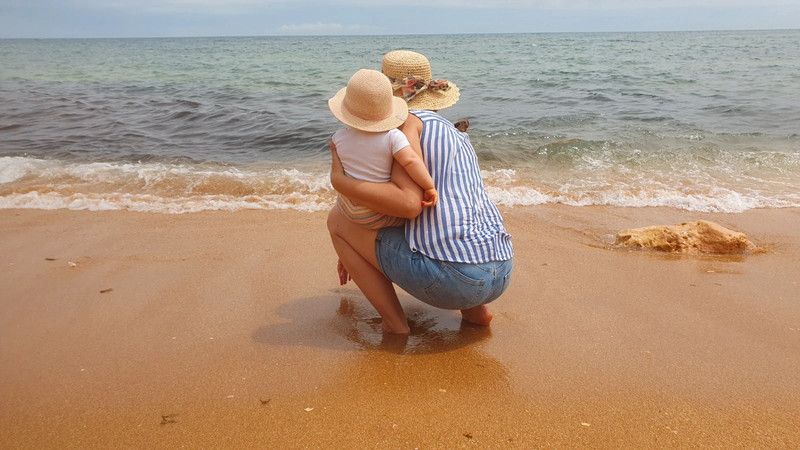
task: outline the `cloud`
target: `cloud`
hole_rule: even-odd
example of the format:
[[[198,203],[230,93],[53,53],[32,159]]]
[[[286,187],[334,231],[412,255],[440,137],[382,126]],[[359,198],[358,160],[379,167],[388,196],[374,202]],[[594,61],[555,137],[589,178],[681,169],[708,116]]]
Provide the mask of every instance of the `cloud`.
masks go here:
[[[259,9],[264,9],[272,5],[292,3],[286,0],[68,0],[63,3],[72,7],[89,10],[96,10],[119,11],[127,13],[152,14],[196,13],[203,14],[238,14]]]
[[[530,9],[553,10],[627,10],[698,7],[724,7],[728,8],[761,6],[796,5],[796,0],[649,0],[645,1],[637,0],[440,0],[436,2],[437,7],[451,7],[475,9]],[[354,5],[366,6],[373,5],[380,2],[374,1],[353,0],[342,2]],[[430,1],[422,0],[407,0],[402,3],[406,6],[417,5],[415,6],[429,5]]]
[[[397,19],[397,0],[0,0],[0,37],[103,37],[201,35],[334,35],[459,33],[575,31],[624,31],[706,29],[765,29],[796,28],[800,20],[800,5],[797,0],[439,0],[402,0],[403,11],[414,11],[413,18]]]
[[[4,0],[8,4],[64,4],[76,7],[91,9],[116,9],[129,11],[160,12],[242,12],[255,9],[263,9],[278,5],[298,7],[304,5],[309,7],[318,6],[352,7],[392,7],[397,5],[396,0],[340,0],[333,2],[321,0],[65,0],[61,3],[50,0]],[[686,7],[733,7],[795,5],[798,0],[599,0],[438,0],[435,8],[488,9],[507,9],[583,10],[592,9],[640,9]],[[404,7],[431,6],[430,0],[403,0]]]
[[[327,7],[344,8],[350,7],[367,8],[392,8],[397,6],[396,0],[339,0],[335,1],[319,0],[1,0],[6,6],[17,7],[62,7],[90,10],[118,11],[130,14],[251,14],[255,11],[267,11],[271,8],[278,7],[312,11],[317,7]],[[668,8],[680,8],[723,7],[727,8],[777,6],[797,6],[797,0],[593,0],[437,0],[436,9],[456,8],[462,10],[489,9],[497,10],[510,9],[559,10],[573,11],[578,10],[634,10]],[[430,0],[403,0],[403,8],[431,8]]]

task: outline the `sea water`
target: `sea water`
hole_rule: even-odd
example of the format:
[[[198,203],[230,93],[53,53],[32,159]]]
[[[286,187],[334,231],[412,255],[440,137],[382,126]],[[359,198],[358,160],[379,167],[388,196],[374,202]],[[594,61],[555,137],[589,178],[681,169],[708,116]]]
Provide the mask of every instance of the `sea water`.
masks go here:
[[[707,32],[515,34],[319,37],[225,37],[213,38],[0,40],[0,208],[124,210],[179,213],[207,210],[272,209],[323,210],[332,206],[335,197],[329,182],[330,154],[326,142],[340,125],[327,109],[327,101],[360,68],[380,69],[382,54],[395,49],[413,49],[429,57],[434,77],[448,79],[461,89],[460,101],[440,114],[451,121],[470,118],[469,135],[481,163],[484,181],[494,202],[507,207],[553,203],[573,205],[668,206],[694,211],[740,212],[752,208],[800,207],[800,30]]]

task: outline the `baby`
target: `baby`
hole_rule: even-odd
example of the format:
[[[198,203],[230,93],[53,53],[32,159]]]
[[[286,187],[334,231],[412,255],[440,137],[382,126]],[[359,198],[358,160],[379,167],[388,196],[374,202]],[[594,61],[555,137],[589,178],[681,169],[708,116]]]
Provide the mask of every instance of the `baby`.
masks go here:
[[[408,109],[405,99],[394,97],[390,80],[378,70],[361,69],[352,76],[347,85],[328,101],[329,107],[334,116],[348,127],[338,130],[332,137],[345,172],[349,177],[372,182],[390,182],[393,161],[397,161],[424,191],[423,206],[435,206],[439,197],[433,181],[423,161],[410,145],[405,135],[397,128],[407,119]],[[404,225],[405,219],[382,214],[354,203],[339,193],[337,204],[346,217],[355,223],[370,229]]]

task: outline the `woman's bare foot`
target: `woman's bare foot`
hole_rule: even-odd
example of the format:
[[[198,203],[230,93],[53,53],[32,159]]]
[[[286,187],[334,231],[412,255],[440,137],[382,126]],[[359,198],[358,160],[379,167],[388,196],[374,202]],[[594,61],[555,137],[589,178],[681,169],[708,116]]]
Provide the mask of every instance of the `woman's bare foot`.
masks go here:
[[[463,320],[478,325],[482,325],[484,326],[489,325],[493,318],[493,314],[491,313],[486,305],[481,305],[468,309],[461,310]]]
[[[406,335],[410,334],[410,328],[404,318],[403,321],[399,321],[395,324],[391,324],[384,320],[382,322],[382,328],[383,332],[389,334],[402,335]]]

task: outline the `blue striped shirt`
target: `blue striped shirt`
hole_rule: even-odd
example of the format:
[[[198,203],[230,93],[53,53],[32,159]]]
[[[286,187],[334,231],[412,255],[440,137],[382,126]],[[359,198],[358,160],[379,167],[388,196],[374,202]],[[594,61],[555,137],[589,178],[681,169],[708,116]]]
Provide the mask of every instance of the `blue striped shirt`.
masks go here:
[[[422,132],[420,137],[423,157],[439,195],[439,200],[436,206],[424,209],[418,217],[407,222],[405,233],[411,249],[437,260],[464,263],[480,263],[509,260],[513,255],[511,237],[505,229],[501,215],[489,197],[483,184],[477,157],[466,133],[459,132],[451,123],[432,111],[412,111],[423,123]]]

